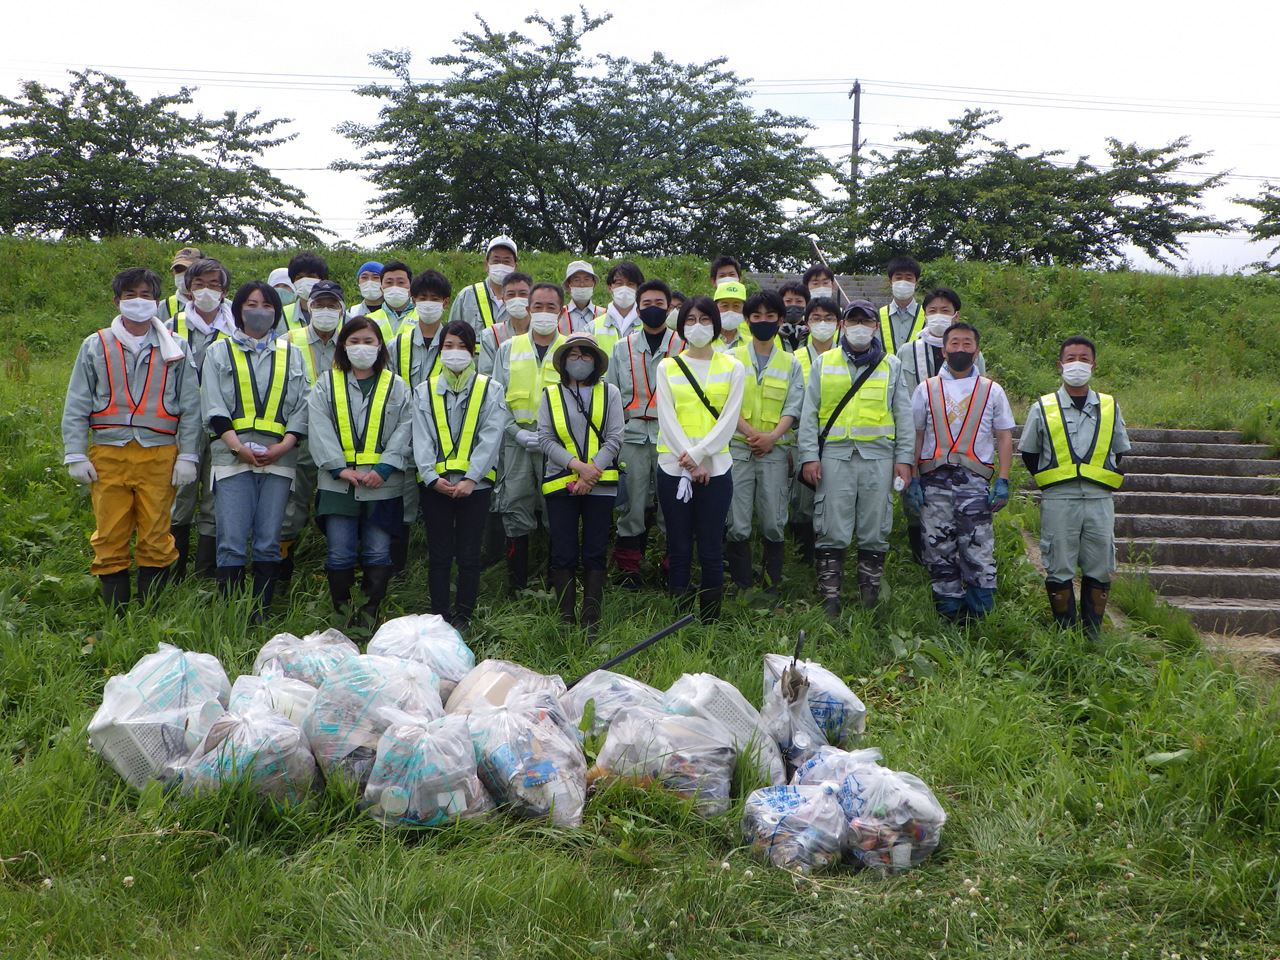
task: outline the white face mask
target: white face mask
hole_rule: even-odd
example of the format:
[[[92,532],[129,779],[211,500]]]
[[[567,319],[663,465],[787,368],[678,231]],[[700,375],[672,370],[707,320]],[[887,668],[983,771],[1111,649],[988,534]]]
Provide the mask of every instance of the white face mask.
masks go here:
[[[570,287],[569,290],[571,298],[576,306],[583,307],[590,303],[594,292],[594,287]]]
[[[891,286],[894,299],[900,301],[906,301],[912,297],[916,288],[916,283],[912,281],[901,280],[899,281],[894,281]]]
[[[704,347],[710,343],[715,335],[713,328],[710,324],[697,324],[685,323],[685,340],[692,346],[696,348]]]
[[[218,308],[222,301],[223,295],[221,292],[206,288],[202,288],[194,293],[193,299],[195,304],[198,309],[204,312],[212,312]]]
[[[734,331],[740,326],[744,319],[743,313],[736,311],[721,311],[721,321],[722,331]]]
[[[531,315],[530,324],[533,333],[544,336],[552,334],[556,331],[558,323],[558,315],[550,312],[538,312]]]
[[[823,343],[830,342],[833,338],[836,331],[837,325],[835,321],[811,321],[809,325],[810,338]]]
[[[945,332],[956,318],[952,315],[942,314],[931,314],[926,316],[926,329],[929,335],[936,338],[941,339]]]
[[[637,292],[636,288],[627,286],[619,286],[612,289],[612,299],[614,304],[620,311],[625,312],[630,310],[636,302]]]
[[[311,313],[311,323],[316,330],[323,333],[330,333],[337,329],[342,316],[342,310],[335,308],[314,308]]]
[[[181,299],[189,299],[189,291],[187,285],[185,271],[184,273],[176,275],[175,280],[176,291]]]
[[[307,277],[298,279],[294,283],[294,289],[297,296],[300,300],[308,300],[311,292],[318,280],[314,278]]]
[[[1090,381],[1093,368],[1092,364],[1082,361],[1071,361],[1062,365],[1062,376],[1064,383],[1072,387],[1083,387]]]
[[[855,352],[861,352],[869,346],[874,336],[873,330],[868,326],[858,323],[851,323],[844,328],[844,335],[846,340]]]
[[[515,267],[511,265],[499,263],[495,263],[488,266],[488,277],[491,282],[499,286],[511,273],[515,272]]]
[[[382,298],[382,289],[380,281],[376,280],[367,280],[359,283],[359,290],[363,299],[368,302],[376,302]]]
[[[529,301],[527,297],[512,297],[505,301],[507,311],[510,316],[521,321],[528,316],[528,305]]]
[[[403,287],[387,287],[382,289],[383,298],[387,304],[396,310],[402,309],[408,302],[410,297],[409,290]]]
[[[434,324],[440,320],[443,314],[444,304],[438,301],[431,301],[424,300],[415,302],[415,309],[420,321],[428,325]]]
[[[466,369],[473,361],[474,355],[465,349],[446,349],[441,351],[441,362],[448,370],[454,373],[459,373]]]
[[[666,320],[666,326],[673,331],[677,329],[677,320],[679,312],[679,308],[673,308],[668,312]]]
[[[379,345],[373,344],[347,344],[346,349],[347,357],[353,369],[360,370],[370,369],[376,363],[381,349]]]
[[[122,318],[138,323],[150,322],[157,314],[158,305],[155,300],[144,298],[130,298],[121,300],[119,304],[119,310]]]
[[[809,288],[809,291],[811,299],[824,298],[833,298],[833,288],[829,286],[815,286]]]

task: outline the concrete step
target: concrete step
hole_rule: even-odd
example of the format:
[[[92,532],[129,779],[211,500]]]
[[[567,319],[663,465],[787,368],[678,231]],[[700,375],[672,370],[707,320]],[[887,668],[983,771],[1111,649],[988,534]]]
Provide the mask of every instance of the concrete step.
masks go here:
[[[1122,514],[1115,517],[1115,531],[1118,536],[1139,537],[1196,538],[1273,541],[1280,541],[1280,518],[1274,517],[1209,516],[1152,514]]]
[[[1270,446],[1262,444],[1230,444],[1132,441],[1130,452],[1124,457],[1143,456],[1193,458],[1207,457],[1245,459],[1274,459],[1275,452]]]
[[[1219,516],[1280,517],[1280,497],[1259,495],[1226,495],[1202,493],[1181,493],[1149,492],[1122,490],[1114,495],[1116,514],[1166,514]]]
[[[1260,599],[1246,600],[1183,596],[1164,596],[1165,601],[1182,609],[1199,629],[1216,633],[1235,634],[1244,634],[1263,637],[1280,636],[1280,599]]]
[[[1122,492],[1157,492],[1183,494],[1203,493],[1208,494],[1274,496],[1280,493],[1280,477],[1234,476],[1222,476],[1171,472],[1167,473],[1134,473],[1126,475]],[[1124,465],[1127,471],[1127,461]]]
[[[1154,566],[1149,568],[1132,568],[1136,572],[1144,573],[1153,589],[1163,594],[1220,598],[1280,598],[1280,568],[1251,568]]]
[[[1280,460],[1199,457],[1125,456],[1122,462],[1122,469],[1127,474],[1173,473],[1224,476],[1239,476],[1280,475]]]
[[[1224,540],[1217,538],[1184,538],[1118,538],[1116,542],[1117,558],[1123,562],[1167,566],[1257,568],[1280,568],[1280,542],[1248,540]]]
[[[1128,427],[1127,432],[1132,442],[1181,443],[1212,443],[1235,444],[1244,442],[1242,434],[1235,431]]]

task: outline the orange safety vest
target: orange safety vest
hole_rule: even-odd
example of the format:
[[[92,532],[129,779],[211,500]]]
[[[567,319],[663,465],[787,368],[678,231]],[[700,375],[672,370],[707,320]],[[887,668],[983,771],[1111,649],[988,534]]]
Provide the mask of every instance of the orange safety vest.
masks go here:
[[[627,420],[633,419],[650,420],[656,419],[654,408],[656,397],[656,390],[649,380],[648,367],[642,360],[640,368],[644,376],[645,396],[642,405],[639,389],[640,381],[637,376],[632,339],[629,335],[626,339],[633,392],[630,400],[624,407],[624,415]],[[663,358],[678,354],[683,348],[683,343],[678,350],[676,346],[680,339],[676,334],[669,338],[667,347],[662,353]]]
[[[983,460],[976,455],[975,444],[993,384],[991,379],[975,375],[975,383],[966,414],[958,434],[952,435],[946,409],[945,389],[940,374],[925,381],[929,409],[934,435],[934,450],[932,459],[920,461],[919,470],[923,475],[945,465],[962,466],[974,473],[988,479],[994,474],[993,464]]]
[[[124,347],[109,329],[98,330],[103,349],[108,382],[108,400],[104,407],[89,414],[89,424],[92,429],[123,427],[146,429],[165,435],[176,435],[179,417],[166,408],[164,398],[170,364],[162,362],[157,363],[159,348],[152,346],[147,363],[147,376],[140,398],[135,402],[128,380]],[[157,365],[161,369],[157,384],[155,376]]]

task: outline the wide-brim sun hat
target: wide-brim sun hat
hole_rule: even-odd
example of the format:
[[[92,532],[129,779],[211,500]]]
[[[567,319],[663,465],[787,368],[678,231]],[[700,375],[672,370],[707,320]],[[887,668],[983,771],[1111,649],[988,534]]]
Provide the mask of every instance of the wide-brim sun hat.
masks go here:
[[[607,370],[609,360],[605,351],[601,348],[592,334],[586,331],[579,331],[571,334],[560,342],[553,354],[553,365],[563,380],[565,376],[564,366],[568,352],[575,347],[590,350],[597,362],[597,372],[602,377]]]

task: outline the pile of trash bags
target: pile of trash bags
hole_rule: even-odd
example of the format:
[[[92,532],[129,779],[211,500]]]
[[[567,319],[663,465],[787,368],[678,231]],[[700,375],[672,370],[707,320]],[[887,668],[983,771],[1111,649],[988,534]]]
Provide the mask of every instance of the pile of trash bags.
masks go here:
[[[937,847],[946,815],[930,789],[915,776],[883,767],[878,749],[854,749],[865,730],[867,708],[842,680],[819,664],[770,653],[764,659],[762,709],[758,711],[735,686],[708,673],[682,675],[665,692],[617,672],[596,670],[568,689],[560,677],[494,658],[478,663],[458,632],[437,616],[400,617],[382,624],[364,652],[335,628],[301,637],[277,634],[261,648],[251,673],[230,682],[217,658],[162,644],[125,674],[111,678],[88,729],[92,747],[135,789],[157,781],[190,796],[235,783],[280,804],[298,803],[330,780],[342,780],[358,791],[363,812],[388,828],[423,828],[500,812],[564,827],[580,826],[589,790],[618,781],[670,791],[707,817],[729,811],[737,784],[747,794],[741,823],[745,841],[763,860],[785,869],[807,874],[849,863],[891,873],[917,866]]]

